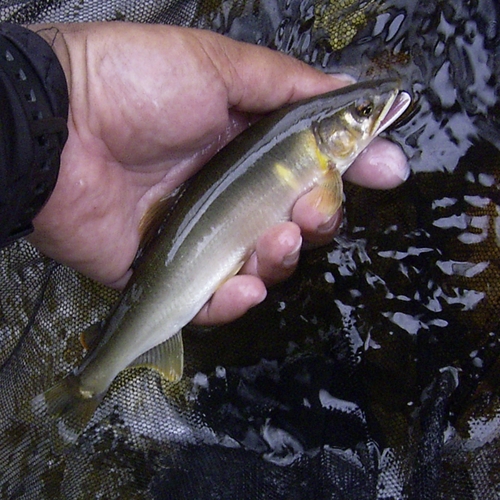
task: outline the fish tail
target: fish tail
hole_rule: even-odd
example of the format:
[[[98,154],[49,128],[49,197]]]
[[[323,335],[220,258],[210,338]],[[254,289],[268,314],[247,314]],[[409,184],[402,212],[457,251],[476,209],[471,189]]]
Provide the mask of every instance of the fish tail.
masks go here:
[[[74,442],[87,425],[104,396],[104,394],[87,394],[81,390],[79,377],[73,374],[70,374],[43,393],[35,397],[32,401],[32,410],[37,413],[42,412],[47,414],[57,421],[60,430],[65,430],[65,437],[67,441]]]

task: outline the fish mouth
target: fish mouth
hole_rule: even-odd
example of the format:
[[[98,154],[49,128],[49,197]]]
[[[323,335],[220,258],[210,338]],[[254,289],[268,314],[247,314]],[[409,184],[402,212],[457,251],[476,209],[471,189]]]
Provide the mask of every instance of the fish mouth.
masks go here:
[[[396,121],[397,121],[406,110],[411,102],[411,97],[407,92],[401,91],[397,91],[392,95],[391,95],[382,110],[378,118],[375,122],[372,129],[373,135],[378,135],[392,125]]]

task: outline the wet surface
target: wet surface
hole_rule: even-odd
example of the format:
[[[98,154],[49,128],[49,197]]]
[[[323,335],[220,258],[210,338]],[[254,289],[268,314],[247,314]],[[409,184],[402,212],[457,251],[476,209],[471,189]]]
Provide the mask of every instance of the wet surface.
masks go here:
[[[396,1],[268,1],[238,2],[215,1],[180,19],[243,40],[282,50],[326,71],[344,70],[359,78],[398,74],[416,102],[411,114],[389,137],[404,148],[413,172],[406,184],[385,193],[346,185],[345,220],[339,236],[326,248],[304,253],[299,270],[289,281],[271,290],[267,301],[234,324],[210,330],[191,329],[185,334],[186,376],[181,384],[173,387],[147,370],[133,370],[120,377],[76,445],[62,453],[57,447],[60,431],[51,423],[31,421],[21,403],[64,375],[81,357],[77,334],[105,313],[114,295],[37,256],[24,246],[4,253],[2,304],[1,344],[2,447],[0,491],[7,498],[101,497],[158,498],[497,498],[500,484],[500,365],[499,361],[500,251],[500,133],[498,95],[499,56],[498,9],[495,2]]]

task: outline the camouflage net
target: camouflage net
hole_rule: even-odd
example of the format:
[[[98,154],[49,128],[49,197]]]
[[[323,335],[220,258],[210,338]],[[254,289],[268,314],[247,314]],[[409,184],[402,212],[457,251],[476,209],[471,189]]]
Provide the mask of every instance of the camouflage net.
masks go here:
[[[478,2],[384,0],[302,1],[286,0],[238,1],[30,0],[0,2],[0,19],[18,22],[121,20],[203,27],[243,40],[281,50],[329,72],[341,68],[360,78],[398,73],[417,100],[412,116],[390,136],[403,147],[412,165],[413,176],[396,190],[381,192],[346,186],[345,224],[334,244],[304,255],[299,271],[289,281],[271,290],[266,302],[229,326],[204,330],[191,328],[185,331],[186,372],[182,383],[172,386],[146,368],[121,373],[75,446],[61,451],[56,445],[57,425],[52,421],[31,423],[22,418],[23,405],[76,367],[84,354],[77,337],[84,329],[106,316],[117,294],[42,256],[24,241],[2,251],[0,302],[0,498],[252,499],[491,499],[500,497],[500,275],[500,137],[498,97],[499,63],[498,6],[493,0]]]

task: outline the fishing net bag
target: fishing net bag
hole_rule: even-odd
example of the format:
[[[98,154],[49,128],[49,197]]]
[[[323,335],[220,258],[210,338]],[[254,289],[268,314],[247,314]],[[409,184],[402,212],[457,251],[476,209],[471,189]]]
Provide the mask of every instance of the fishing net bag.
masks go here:
[[[39,22],[125,21],[172,24],[213,30],[233,38],[283,51],[323,70],[349,72],[359,79],[398,74],[415,99],[412,115],[389,136],[403,147],[413,171],[408,181],[395,190],[380,192],[346,185],[345,219],[339,234],[329,246],[304,253],[298,270],[290,280],[271,289],[266,301],[233,324],[207,329],[188,327],[184,333],[186,363],[184,379],[174,386],[149,369],[132,369],[120,374],[75,445],[57,447],[57,421],[31,421],[23,416],[28,402],[78,365],[85,353],[79,342],[80,333],[107,316],[118,294],[41,255],[27,241],[18,241],[0,253],[0,498],[11,499],[297,499],[492,499],[500,497],[500,335],[499,320],[500,284],[500,169],[498,9],[495,1],[323,0],[200,1],[68,0],[0,0],[0,20],[23,24]]]

